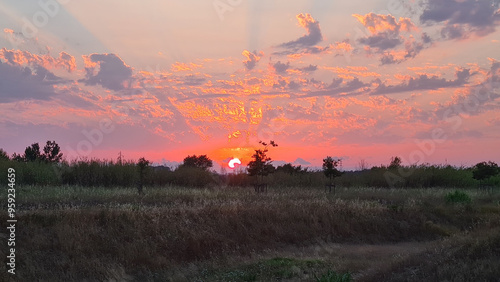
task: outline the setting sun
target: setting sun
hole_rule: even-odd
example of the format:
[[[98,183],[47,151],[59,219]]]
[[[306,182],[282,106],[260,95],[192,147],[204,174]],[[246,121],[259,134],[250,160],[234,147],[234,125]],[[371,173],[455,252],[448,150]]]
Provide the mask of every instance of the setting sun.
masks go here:
[[[235,166],[236,164],[241,165],[241,161],[237,158],[232,158],[228,163],[228,167],[232,169],[233,169],[237,166]]]

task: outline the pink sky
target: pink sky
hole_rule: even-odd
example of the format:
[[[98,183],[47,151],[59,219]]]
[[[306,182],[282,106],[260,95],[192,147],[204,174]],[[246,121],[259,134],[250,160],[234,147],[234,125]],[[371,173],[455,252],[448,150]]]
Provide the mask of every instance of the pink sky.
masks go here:
[[[500,163],[500,98],[500,9],[498,1],[449,0],[441,1],[350,1],[346,4],[327,1],[202,1],[196,5],[188,1],[175,3],[127,1],[46,1],[44,6],[33,0],[0,4],[0,147],[10,153],[21,153],[32,143],[53,140],[60,144],[67,159],[90,157],[115,159],[120,151],[128,160],[144,157],[157,163],[173,164],[192,154],[206,154],[218,164],[224,165],[230,157],[239,157],[246,164],[260,140],[277,142],[280,146],[269,151],[276,163],[288,162],[319,167],[326,155],[343,158],[345,168],[355,168],[362,158],[370,165],[388,164],[392,156],[401,156],[404,164],[436,164],[471,165],[488,159]]]

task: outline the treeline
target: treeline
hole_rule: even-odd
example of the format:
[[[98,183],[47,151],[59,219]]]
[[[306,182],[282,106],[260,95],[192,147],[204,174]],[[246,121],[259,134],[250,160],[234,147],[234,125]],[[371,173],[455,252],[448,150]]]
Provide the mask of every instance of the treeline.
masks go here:
[[[288,187],[323,187],[330,181],[321,170],[310,170],[287,164],[279,167],[261,179],[256,176],[251,176],[244,171],[225,174],[220,174],[210,170],[186,165],[182,165],[174,169],[162,166],[148,166],[145,170],[142,183],[140,179],[140,169],[137,163],[132,161],[115,161],[91,159],[68,162],[64,161],[56,163],[36,162],[21,162],[5,159],[0,161],[0,171],[6,171],[10,166],[16,170],[16,185],[75,185],[91,187],[136,187],[141,184],[147,186],[165,186],[172,185],[190,187],[229,186],[252,186],[261,180],[271,187],[275,186]],[[341,176],[335,178],[334,183],[337,187],[386,187],[416,188],[439,187],[466,188],[485,186],[500,187],[500,178],[499,174],[480,181],[473,178],[475,167],[462,167],[431,165],[421,165],[408,167],[390,168],[382,166],[360,171],[344,171]],[[399,175],[399,168],[410,173],[404,177]],[[7,184],[7,177],[1,177],[0,182],[3,186]]]
[[[393,157],[389,165],[361,169],[357,171],[338,171],[339,161],[327,156],[323,161],[323,170],[312,170],[290,164],[286,164],[276,167],[272,166],[272,160],[266,155],[269,146],[278,146],[273,141],[269,143],[261,142],[263,149],[256,150],[246,171],[237,170],[227,174],[220,174],[211,170],[213,163],[207,155],[187,156],[181,165],[176,168],[161,166],[151,166],[149,161],[143,158],[137,161],[86,159],[75,160],[70,162],[63,160],[59,146],[53,141],[48,141],[42,151],[37,142],[27,147],[23,155],[13,154],[11,158],[0,148],[0,171],[5,171],[9,168],[14,168],[16,172],[16,185],[76,185],[90,187],[137,187],[141,193],[143,186],[165,186],[172,185],[190,187],[225,186],[236,187],[260,185],[288,187],[337,187],[380,187],[421,188],[440,187],[461,188],[484,187],[500,187],[500,170],[497,164],[492,162],[481,162],[472,167],[456,167],[448,165],[423,165],[403,166],[399,157]],[[7,185],[7,177],[1,177],[0,184]]]

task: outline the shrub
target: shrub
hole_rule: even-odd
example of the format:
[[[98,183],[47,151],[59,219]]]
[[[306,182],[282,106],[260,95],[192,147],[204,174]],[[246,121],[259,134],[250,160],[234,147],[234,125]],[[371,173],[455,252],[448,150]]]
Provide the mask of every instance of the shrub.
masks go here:
[[[462,203],[470,203],[471,201],[471,199],[469,195],[464,192],[458,191],[456,191],[452,193],[448,193],[445,197],[448,204]]]

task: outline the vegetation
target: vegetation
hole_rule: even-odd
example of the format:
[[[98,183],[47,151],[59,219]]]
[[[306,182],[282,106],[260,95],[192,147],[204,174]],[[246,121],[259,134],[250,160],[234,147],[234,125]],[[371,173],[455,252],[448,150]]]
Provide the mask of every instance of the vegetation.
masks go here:
[[[453,204],[458,203],[471,203],[471,199],[469,195],[467,193],[459,191],[455,191],[454,193],[448,193],[446,196],[446,202],[449,203]]]
[[[87,188],[76,186],[27,186],[18,188],[18,222],[22,224],[15,239],[23,244],[17,251],[19,273],[17,277],[20,281],[48,280],[53,281],[112,280],[239,281],[292,279],[315,282],[315,277],[332,277],[334,272],[343,275],[349,271],[354,280],[364,275],[384,275],[385,279],[368,279],[372,281],[382,281],[391,276],[391,271],[399,272],[414,267],[432,267],[419,264],[427,245],[432,252],[435,243],[448,242],[444,250],[451,250],[445,255],[467,262],[474,262],[472,272],[482,271],[483,278],[498,275],[498,268],[491,267],[499,256],[500,242],[489,235],[489,231],[500,231],[500,194],[479,190],[465,190],[472,200],[471,205],[447,205],[445,198],[447,189],[383,189],[363,188],[339,189],[336,195],[326,194],[320,189],[283,188],[270,190],[264,197],[243,188],[221,189],[187,189],[180,187],[145,188],[145,195],[138,197],[135,188],[109,189],[103,187]],[[372,258],[359,262],[365,255],[360,253],[351,259],[347,256],[361,246],[384,246],[389,247],[406,242],[422,244],[422,250],[410,257],[403,255],[410,248],[405,248],[401,255],[389,254],[384,262],[388,270],[378,264],[380,260]],[[470,249],[456,251],[464,245],[457,238],[470,234],[475,237]],[[0,223],[5,224],[8,216],[4,213],[0,215]],[[0,281],[8,278],[5,271],[0,270]],[[452,271],[439,280],[452,280]],[[4,210],[7,202],[3,193],[0,198]],[[347,250],[337,258],[339,245]],[[483,258],[481,251],[487,246],[492,246]],[[442,261],[436,253],[435,261]]]
[[[202,155],[198,156],[194,155],[192,156],[188,156],[183,160],[183,164],[180,166],[195,168],[197,168],[205,171],[214,166],[212,160],[205,155]]]
[[[497,164],[493,162],[489,161],[490,162],[483,162],[476,164],[473,168],[473,178],[480,181],[480,182],[487,179],[492,177],[495,176],[500,173],[500,170]]]
[[[259,143],[265,147],[262,149],[255,150],[255,154],[252,157],[253,160],[248,163],[248,167],[247,169],[250,176],[259,176],[263,177],[273,172],[274,172],[274,167],[272,164],[272,159],[267,156],[268,146],[274,147],[279,146],[272,140],[268,143],[260,141]]]
[[[323,169],[315,171],[287,164],[274,168],[268,153],[269,146],[276,147],[276,142],[262,143],[263,148],[256,150],[247,170],[228,174],[218,174],[210,170],[213,164],[208,155],[188,156],[178,168],[154,166],[144,157],[136,161],[85,159],[65,161],[55,141],[48,141],[42,151],[37,143],[28,146],[23,155],[13,154],[11,158],[5,151],[0,150],[0,170],[16,169],[16,218],[22,227],[16,230],[16,241],[21,242],[16,254],[19,281],[252,281],[298,280],[303,281],[493,281],[499,277],[500,239],[500,193],[500,177],[496,163],[484,162],[471,167],[440,166],[427,164],[404,166],[399,157],[392,157],[390,165],[366,168],[364,162],[359,171],[339,171],[339,161],[327,156],[324,160]],[[255,184],[255,176],[272,188],[265,195],[253,193],[248,187]],[[323,193],[325,176],[338,187],[335,194]],[[0,281],[6,281],[10,278],[4,263],[0,268]],[[402,175],[400,171],[408,172],[393,182],[387,182],[387,173]],[[0,213],[1,229],[6,230],[7,214]],[[6,193],[0,193],[2,209],[7,210]],[[0,255],[6,257],[5,249],[0,247]],[[0,179],[2,185],[7,184],[5,177]],[[476,189],[486,185],[493,189]],[[2,231],[0,237],[7,238]]]

